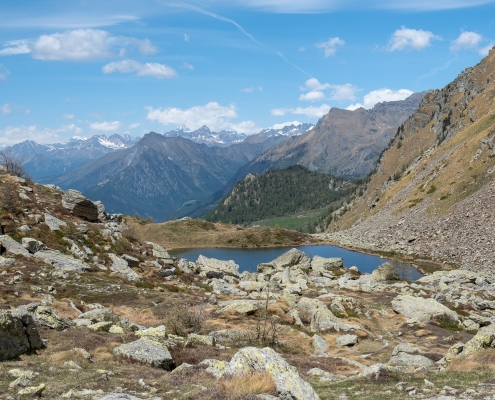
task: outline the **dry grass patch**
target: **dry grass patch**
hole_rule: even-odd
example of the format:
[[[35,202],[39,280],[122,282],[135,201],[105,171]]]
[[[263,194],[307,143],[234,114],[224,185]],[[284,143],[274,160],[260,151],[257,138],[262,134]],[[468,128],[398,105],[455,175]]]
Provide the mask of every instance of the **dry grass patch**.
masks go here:
[[[124,317],[138,324],[148,326],[154,326],[159,325],[163,323],[163,321],[155,316],[153,310],[149,308],[141,308],[126,306],[119,306],[113,308],[114,313],[122,317]]]
[[[226,394],[234,396],[265,394],[275,395],[277,394],[275,385],[270,375],[266,373],[253,372],[248,374],[238,375],[234,375],[228,378],[222,380],[218,382],[220,390]]]
[[[488,369],[495,370],[495,349],[488,348],[480,351],[467,358],[455,358],[449,365],[447,369],[450,371],[456,371],[460,372],[467,371],[471,371],[479,369]]]

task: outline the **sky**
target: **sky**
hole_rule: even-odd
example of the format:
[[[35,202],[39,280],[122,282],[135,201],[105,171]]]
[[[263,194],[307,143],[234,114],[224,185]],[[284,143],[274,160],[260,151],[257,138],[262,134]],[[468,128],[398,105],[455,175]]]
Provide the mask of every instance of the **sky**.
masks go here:
[[[202,0],[198,1],[154,0],[2,0],[0,24],[0,148],[29,139],[44,143],[63,142],[74,136],[84,137],[116,133],[140,136],[151,131],[163,133],[181,126],[193,130],[205,125],[214,131],[229,130],[252,134],[269,127],[279,128],[290,123],[316,122],[333,107],[352,109],[371,108],[378,102],[404,99],[414,92],[442,88],[466,68],[477,64],[495,44],[495,0]]]

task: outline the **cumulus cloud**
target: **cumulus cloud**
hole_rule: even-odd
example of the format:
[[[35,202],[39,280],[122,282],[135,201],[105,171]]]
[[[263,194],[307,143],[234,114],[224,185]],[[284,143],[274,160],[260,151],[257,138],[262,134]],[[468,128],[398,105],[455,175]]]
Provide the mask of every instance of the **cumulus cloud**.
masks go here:
[[[364,96],[363,103],[352,104],[345,109],[354,110],[362,107],[366,109],[370,109],[374,107],[377,103],[384,102],[403,100],[415,93],[407,89],[393,90],[386,88],[376,90],[372,91]]]
[[[190,70],[194,70],[194,66],[192,64],[185,62],[181,65],[181,68]]]
[[[260,86],[255,87],[257,88],[253,87],[247,87],[243,89],[241,89],[241,92],[249,93],[253,92],[257,90],[258,91],[263,91],[263,88]]]
[[[321,83],[315,78],[309,78],[303,86],[299,88],[303,91],[307,91],[309,93],[301,94],[298,100],[315,102],[316,101],[321,101],[325,99],[335,100],[339,101],[346,100],[354,101],[356,92],[360,90],[359,88],[349,83],[342,85],[335,85],[327,83]],[[322,91],[329,90],[328,96]]]
[[[299,100],[312,102],[319,101],[323,100],[325,98],[325,94],[323,92],[319,91],[310,91],[309,93],[303,94],[300,95]]]
[[[15,112],[20,112],[24,114],[29,114],[30,110],[25,108],[22,106],[15,105],[8,103],[7,103],[2,106],[0,106],[0,114],[7,115],[9,115]]]
[[[315,106],[291,108],[280,108],[271,110],[271,114],[274,116],[283,116],[290,113],[296,115],[304,115],[309,118],[319,118],[328,113],[331,107],[326,104],[323,104],[317,107]]]
[[[324,49],[324,56],[327,57],[333,56],[336,52],[337,50],[337,46],[342,46],[346,43],[338,37],[332,37],[334,38],[330,38],[326,41],[315,44],[316,47]]]
[[[72,119],[74,118],[74,114],[63,114],[62,118],[68,119]]]
[[[238,117],[235,104],[231,104],[227,106],[223,106],[216,102],[210,102],[203,106],[194,106],[188,109],[182,109],[174,107],[160,108],[145,107],[148,112],[147,119],[152,121],[156,121],[164,125],[183,125],[192,130],[198,129],[204,125],[215,131],[224,130],[236,130],[245,133],[256,133],[260,130],[253,121],[232,122],[232,120]]]
[[[0,80],[4,80],[5,79],[10,75],[10,71],[6,68],[0,63]]]
[[[452,41],[450,48],[451,51],[470,50],[477,51],[480,55],[484,56],[488,55],[489,51],[494,45],[494,43],[491,43],[483,47],[480,47],[481,43],[488,40],[476,32],[462,31],[459,37]]]
[[[39,143],[52,143],[61,141],[61,139],[76,135],[80,135],[83,133],[82,129],[73,124],[68,124],[55,129],[49,128],[38,129],[36,125],[28,126],[9,126],[3,129],[0,129],[0,147],[9,146],[27,140],[33,140]]]
[[[5,104],[1,107],[0,108],[0,113],[4,115],[10,115],[12,112],[12,106],[8,103],[6,104]]]
[[[94,130],[103,131],[117,131],[120,127],[122,122],[118,121],[108,122],[104,121],[106,122],[102,122],[92,123],[90,124],[90,128]]]
[[[403,26],[402,25],[401,29],[397,29],[392,35],[386,48],[388,51],[405,50],[413,49],[416,50],[420,50],[425,48],[431,45],[431,40],[442,40],[441,37],[436,35],[429,31],[410,29]]]
[[[142,54],[146,55],[155,53],[159,50],[147,39],[142,40],[134,38],[115,36],[111,35],[109,32],[97,29],[77,29],[58,33],[42,35],[33,40],[20,40],[8,42],[0,52],[0,55],[8,55],[31,54],[33,58],[45,61],[88,61],[92,60],[112,57],[114,55],[112,51],[115,47],[120,47],[118,52],[122,55],[126,53],[126,49],[131,48],[135,48]]]
[[[136,72],[138,76],[147,76],[154,77],[159,79],[176,77],[177,73],[174,69],[164,64],[154,63],[147,63],[143,64],[134,60],[128,59],[119,61],[112,62],[102,67],[103,73],[108,74],[116,72],[123,73],[131,73]]]
[[[490,44],[480,49],[479,49],[478,53],[483,56],[487,56],[492,48],[494,48],[495,44],[495,42],[491,42]]]

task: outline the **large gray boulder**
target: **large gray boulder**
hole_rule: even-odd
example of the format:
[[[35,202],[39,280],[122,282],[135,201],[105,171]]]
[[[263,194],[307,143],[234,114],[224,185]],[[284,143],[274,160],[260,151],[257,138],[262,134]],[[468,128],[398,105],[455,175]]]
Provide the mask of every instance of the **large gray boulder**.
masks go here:
[[[39,325],[60,331],[70,328],[72,326],[72,322],[67,318],[60,315],[56,310],[49,306],[45,306],[38,302],[34,302],[26,305],[20,306],[16,309],[17,315],[28,315]]]
[[[112,265],[110,266],[110,270],[119,276],[130,281],[140,281],[142,280],[138,273],[137,273],[129,267],[128,262],[112,253],[109,253],[108,255],[112,261]]]
[[[445,318],[452,322],[459,322],[459,317],[457,313],[438,302],[432,298],[425,298],[408,295],[398,295],[392,302],[392,306],[395,312],[404,315],[407,319],[407,323],[414,323],[427,322],[434,318]]]
[[[301,378],[296,368],[288,364],[280,355],[270,348],[265,348],[261,349],[253,347],[247,347],[239,350],[232,358],[224,375],[245,375],[255,372],[269,374],[273,380],[280,399],[287,400],[319,400],[319,397],[310,384]]]
[[[151,242],[145,242],[144,247],[147,253],[147,255],[162,259],[171,259],[170,255],[169,254],[165,248],[155,243]]]
[[[34,254],[39,251],[46,250],[47,250],[47,246],[43,243],[33,238],[24,237],[23,239],[22,237],[22,246],[32,254]]]
[[[45,220],[45,224],[48,226],[51,231],[55,231],[60,230],[61,227],[65,227],[67,226],[66,222],[63,221],[53,216],[48,213],[45,213],[44,216]]]
[[[0,235],[0,243],[1,247],[5,248],[7,252],[8,253],[16,255],[29,256],[30,252],[26,249],[19,243],[7,235]]]
[[[36,328],[33,318],[28,314],[21,314],[9,311],[0,311],[0,361],[14,358],[29,351],[39,349],[43,347],[43,343]]]
[[[400,280],[399,275],[395,266],[388,262],[385,262],[373,271],[371,275],[373,279],[377,282],[382,282],[395,281]]]
[[[403,369],[414,369],[424,367],[429,367],[434,365],[434,361],[428,358],[421,354],[422,352],[419,348],[405,343],[401,343],[394,348],[392,355],[388,363],[400,367]]]
[[[480,329],[475,336],[468,341],[464,346],[461,353],[459,355],[462,357],[467,357],[485,348],[490,347],[494,347],[495,341],[495,323],[487,326]]]
[[[210,278],[221,278],[225,275],[232,276],[238,278],[240,277],[239,272],[239,266],[232,260],[225,261],[207,257],[200,255],[197,260],[196,264],[200,271],[200,275],[209,277]]]
[[[92,270],[91,266],[87,264],[82,261],[69,256],[63,254],[58,251],[54,250],[43,250],[35,253],[34,257],[44,260],[47,263],[52,265],[56,269],[62,271],[70,271],[80,273]]]
[[[98,206],[94,204],[91,200],[87,199],[82,193],[76,190],[70,189],[63,194],[62,199],[62,206],[71,212],[75,216],[85,219],[92,222],[97,222],[99,213],[98,210]]]
[[[175,368],[175,364],[166,345],[158,341],[147,339],[149,338],[143,338],[136,341],[119,346],[113,350],[113,354],[132,360],[148,364],[154,367],[161,368],[168,370],[171,370]]]
[[[294,267],[300,268],[309,269],[311,265],[311,260],[305,253],[300,250],[294,248],[281,255],[274,260],[268,263],[259,264],[257,268],[259,273],[272,273],[283,270],[287,267],[296,268]]]
[[[313,332],[338,331],[352,331],[360,327],[357,326],[346,324],[340,321],[328,308],[323,302],[319,300],[302,297],[297,305],[301,319],[310,321],[310,330]]]
[[[117,323],[119,321],[119,317],[115,314],[113,312],[110,308],[104,307],[103,308],[99,308],[88,311],[79,315],[77,318],[83,320],[90,320],[92,323],[107,322]]]
[[[358,337],[357,335],[345,334],[347,335],[343,335],[336,338],[336,343],[337,345],[342,347],[347,346],[353,346],[358,343]]]
[[[232,311],[242,314],[253,314],[259,309],[263,308],[263,302],[255,300],[228,300],[226,301],[221,301],[217,304],[221,307],[218,312],[222,313]],[[273,303],[275,301],[271,300],[269,304]]]
[[[311,261],[311,269],[314,271],[321,272],[325,272],[330,268],[338,268],[343,267],[343,259],[341,258],[326,258],[318,256],[314,256],[312,260]]]

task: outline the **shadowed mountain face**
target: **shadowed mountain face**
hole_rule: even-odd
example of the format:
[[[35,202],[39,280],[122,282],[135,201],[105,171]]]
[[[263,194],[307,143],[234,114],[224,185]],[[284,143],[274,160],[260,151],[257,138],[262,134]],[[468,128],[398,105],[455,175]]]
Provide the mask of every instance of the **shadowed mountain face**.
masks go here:
[[[324,173],[331,173],[337,176],[352,176],[356,177],[365,175],[371,171],[377,162],[379,155],[387,145],[401,123],[416,110],[425,92],[414,94],[405,100],[399,101],[379,103],[373,109],[367,110],[360,108],[354,111],[332,108],[329,113],[322,117],[314,128],[303,135],[294,137],[271,148],[244,167],[234,176],[232,184],[243,178],[249,173],[261,173],[271,169],[280,169],[299,164],[313,171]]]
[[[262,135],[254,135],[244,142],[226,147],[210,147],[204,144],[198,144],[181,137],[166,137],[153,132],[146,135],[132,147],[116,152],[110,153],[96,160],[78,168],[52,181],[64,189],[73,188],[81,191],[88,197],[104,201],[108,211],[130,214],[138,213],[144,216],[148,215],[160,221],[175,217],[177,210],[184,206],[191,206],[209,196],[222,187],[239,168],[282,138],[268,138]]]

